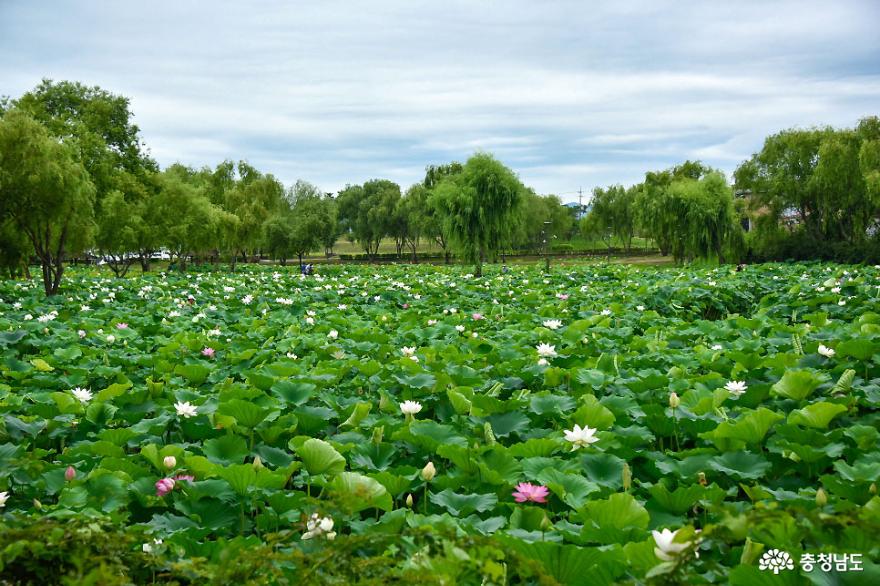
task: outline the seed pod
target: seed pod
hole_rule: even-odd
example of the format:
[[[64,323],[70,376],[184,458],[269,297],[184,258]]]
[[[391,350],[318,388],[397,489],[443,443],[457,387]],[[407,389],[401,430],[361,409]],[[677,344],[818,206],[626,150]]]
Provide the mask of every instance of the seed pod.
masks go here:
[[[707,486],[707,481],[705,473],[701,471],[701,472],[698,473],[698,481],[701,486]]]

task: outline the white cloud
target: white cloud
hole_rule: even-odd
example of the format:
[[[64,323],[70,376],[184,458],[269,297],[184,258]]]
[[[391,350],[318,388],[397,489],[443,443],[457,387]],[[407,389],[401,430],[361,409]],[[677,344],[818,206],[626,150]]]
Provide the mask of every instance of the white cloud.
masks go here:
[[[0,91],[16,95],[34,87],[41,77],[81,80],[129,96],[145,140],[162,165],[178,160],[198,166],[241,157],[288,182],[303,177],[333,192],[348,183],[383,176],[407,185],[420,179],[426,164],[464,159],[476,150],[491,150],[540,192],[564,193],[601,184],[637,182],[646,171],[696,157],[729,172],[770,133],[795,125],[852,125],[880,104],[880,42],[873,25],[880,19],[880,5],[870,0],[831,4],[814,1],[707,3],[694,0],[661,6],[649,1],[600,4],[508,2],[502,11],[495,3],[376,2],[360,4],[336,1],[301,5],[277,1],[254,4],[227,1],[207,4],[158,0],[146,6],[106,1],[83,4],[55,2],[0,4],[0,74],[6,83]]]

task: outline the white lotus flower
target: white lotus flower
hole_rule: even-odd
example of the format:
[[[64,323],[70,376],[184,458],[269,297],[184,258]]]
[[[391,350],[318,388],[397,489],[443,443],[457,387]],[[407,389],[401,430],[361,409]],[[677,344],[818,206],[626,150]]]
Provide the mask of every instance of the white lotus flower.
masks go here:
[[[177,402],[174,406],[176,410],[177,415],[185,418],[189,418],[197,415],[197,407],[189,402]]]
[[[334,329],[335,330],[331,330],[327,335],[328,338],[333,339],[337,339],[339,334],[338,335],[338,331]]]
[[[745,393],[747,388],[747,384],[743,381],[732,380],[725,384],[724,388],[732,394],[736,396],[740,396]]]
[[[464,332],[465,330],[465,326],[460,324],[458,325],[456,325],[455,328],[458,332]]]
[[[573,443],[572,450],[573,451],[596,442],[600,438],[594,437],[597,430],[585,425],[582,429],[579,425],[575,424],[572,430],[565,430],[565,440]]]
[[[4,508],[9,497],[9,495],[7,491],[2,491],[4,492],[0,492],[0,508]]]
[[[401,348],[401,352],[404,356],[409,357],[413,356],[416,352],[416,348],[414,347],[407,347],[405,346]]]
[[[716,344],[711,347],[711,349],[714,351],[720,351],[723,349],[722,345],[718,344]]]
[[[601,312],[601,315],[606,316],[610,315],[612,314],[611,310],[607,309],[603,309]]]
[[[545,366],[549,364],[547,360],[544,358],[540,358],[537,363],[540,366]]]
[[[90,390],[77,387],[71,390],[71,392],[77,400],[84,404],[91,400],[93,396],[92,392]]]
[[[407,400],[400,404],[400,408],[402,413],[406,415],[414,415],[420,412],[422,408],[422,406],[419,402],[415,401]]]
[[[637,311],[639,311],[641,312],[645,310],[645,306],[641,305],[637,305],[639,306],[636,306]]]
[[[248,305],[252,303],[253,299],[253,297],[249,294],[244,296],[241,300],[242,304]]]
[[[671,531],[664,528],[661,533],[653,529],[652,533],[656,546],[654,550],[655,555],[660,559],[664,561],[672,561],[684,550],[691,546],[691,542],[684,542],[680,543],[674,542],[675,537],[678,531]]]
[[[823,356],[829,358],[833,357],[836,353],[834,349],[825,346],[820,344],[818,348],[818,353]]]
[[[558,356],[555,350],[555,346],[545,343],[540,343],[536,348],[537,352],[540,357],[550,358]]]
[[[322,536],[329,540],[333,540],[336,536],[336,532],[332,531],[334,524],[333,518],[327,517],[321,517],[316,513],[309,518],[306,525],[307,531],[303,534],[302,539],[304,540]]]
[[[551,319],[549,320],[545,320],[542,325],[548,329],[555,330],[562,326],[562,321],[557,319]]]

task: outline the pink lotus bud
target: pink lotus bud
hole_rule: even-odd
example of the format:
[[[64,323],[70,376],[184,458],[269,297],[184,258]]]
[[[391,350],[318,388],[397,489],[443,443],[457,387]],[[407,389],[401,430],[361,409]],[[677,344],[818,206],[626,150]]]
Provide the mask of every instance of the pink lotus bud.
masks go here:
[[[172,491],[175,485],[175,480],[171,478],[164,478],[159,480],[155,483],[157,494],[157,496],[162,497]]]
[[[165,467],[170,469],[175,467],[177,463],[176,458],[173,456],[167,456],[163,459],[163,463]]]
[[[68,466],[65,472],[64,476],[66,481],[71,481],[75,478],[76,474],[76,470],[71,466]]]

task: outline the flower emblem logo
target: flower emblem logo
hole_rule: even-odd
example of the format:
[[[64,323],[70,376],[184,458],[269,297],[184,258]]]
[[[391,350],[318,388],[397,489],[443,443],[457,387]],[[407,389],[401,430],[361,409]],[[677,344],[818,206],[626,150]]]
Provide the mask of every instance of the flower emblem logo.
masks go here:
[[[779,574],[780,571],[789,570],[793,570],[794,566],[791,557],[787,552],[773,548],[769,550],[762,555],[759,561],[759,570],[770,570],[775,574]]]

